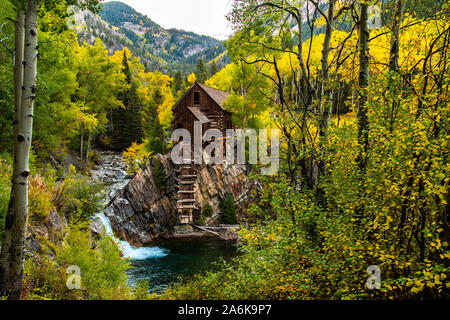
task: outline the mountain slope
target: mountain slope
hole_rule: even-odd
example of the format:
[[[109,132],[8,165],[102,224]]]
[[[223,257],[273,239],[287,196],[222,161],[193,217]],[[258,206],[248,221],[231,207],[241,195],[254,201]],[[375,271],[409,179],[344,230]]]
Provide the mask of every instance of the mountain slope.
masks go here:
[[[221,55],[223,56],[217,63],[220,68],[229,62],[229,57],[223,54],[226,50],[222,42],[213,38],[177,29],[164,29],[145,15],[141,14],[126,4],[116,1],[105,3],[99,15],[95,15],[88,11],[80,11],[75,13],[76,29],[81,43],[86,41],[91,44],[99,37],[111,53],[127,46],[134,55],[141,58],[141,62],[151,71],[158,70],[165,73],[174,73],[177,69],[186,74],[193,71],[198,59],[203,57],[205,61],[210,61]]]

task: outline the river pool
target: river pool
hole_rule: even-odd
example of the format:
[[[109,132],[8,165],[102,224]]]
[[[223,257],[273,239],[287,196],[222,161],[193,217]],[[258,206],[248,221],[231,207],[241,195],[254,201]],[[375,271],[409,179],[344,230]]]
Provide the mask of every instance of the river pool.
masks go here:
[[[228,261],[237,254],[234,242],[218,240],[209,238],[203,239],[181,240],[170,240],[159,242],[154,251],[160,253],[156,256],[143,260],[136,260],[132,261],[133,268],[128,271],[129,277],[129,284],[135,285],[137,281],[144,279],[150,282],[150,291],[159,293],[164,290],[167,286],[176,282],[179,277],[189,277],[195,274],[219,268],[221,259]]]

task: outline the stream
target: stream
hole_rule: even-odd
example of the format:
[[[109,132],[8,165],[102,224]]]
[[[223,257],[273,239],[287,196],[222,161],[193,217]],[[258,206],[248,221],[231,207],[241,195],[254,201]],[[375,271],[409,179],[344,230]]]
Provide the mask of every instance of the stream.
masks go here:
[[[140,280],[147,280],[150,285],[150,291],[160,293],[168,286],[183,277],[185,278],[193,275],[217,268],[216,263],[222,260],[229,260],[237,254],[234,244],[228,241],[215,240],[210,238],[186,240],[166,240],[158,242],[155,246],[136,248],[127,242],[115,237],[109,220],[102,212],[93,217],[100,219],[106,231],[116,241],[124,256],[131,260],[132,268],[127,271],[129,277],[128,281],[130,285],[134,285]],[[121,154],[112,152],[96,152],[100,155],[101,161],[99,165],[91,171],[92,179],[96,181],[101,181],[107,184],[107,196],[105,200],[105,205],[113,198],[117,192],[127,185],[131,177],[126,174],[126,165],[122,160]]]

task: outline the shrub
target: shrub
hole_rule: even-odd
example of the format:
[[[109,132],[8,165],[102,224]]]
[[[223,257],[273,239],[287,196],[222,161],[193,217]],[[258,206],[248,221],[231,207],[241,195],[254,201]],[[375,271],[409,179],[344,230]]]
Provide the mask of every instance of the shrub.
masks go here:
[[[127,285],[127,276],[125,271],[131,267],[128,259],[123,259],[116,243],[106,234],[102,235],[96,244],[91,240],[89,230],[84,224],[78,224],[70,227],[62,245],[55,247],[56,256],[54,260],[45,255],[32,257],[25,262],[23,299],[56,299],[60,300],[85,299],[110,300],[121,299],[133,299],[131,288]],[[67,281],[70,274],[65,273],[69,266],[76,266],[80,268],[81,274],[81,289],[69,290],[67,286]],[[145,298],[143,285],[138,285],[135,295],[136,299],[141,299]]]
[[[166,190],[166,177],[165,170],[163,165],[159,159],[155,159],[155,163],[153,169],[153,176],[155,180],[155,182],[157,186],[160,191],[165,192]]]
[[[206,202],[203,208],[202,214],[206,217],[210,217],[214,214],[212,206],[208,203],[210,202]]]
[[[196,224],[200,226],[205,225],[205,220],[206,220],[205,216],[201,215],[200,218],[195,221]]]
[[[54,261],[47,258],[49,257],[36,257],[25,260],[22,299],[27,300],[48,300],[52,299],[59,300],[74,300],[79,299],[82,297],[79,290],[69,290],[66,284],[67,278],[65,269],[60,266]]]
[[[99,165],[101,163],[101,159],[100,154],[94,151],[91,151],[89,154],[90,161],[96,165]]]
[[[147,162],[151,157],[151,153],[147,152],[144,144],[140,144],[133,142],[131,146],[123,152],[123,159],[126,163],[128,167],[127,172],[133,175],[140,171],[139,170],[143,168]]]
[[[149,288],[150,290],[149,281],[147,280],[139,280],[137,283],[133,293],[133,299],[136,300],[150,300],[151,298],[151,296],[149,294]]]
[[[88,229],[82,225],[73,225],[70,229],[57,253],[57,262],[62,266],[66,267],[74,265],[79,267],[81,271],[81,289],[84,298],[91,299],[125,299],[130,297],[130,288],[127,284],[127,274],[124,272],[130,268],[130,260],[121,258],[121,252],[114,240],[108,234],[102,234],[98,242],[94,244],[91,239]]]
[[[2,240],[5,222],[5,218],[7,213],[9,200],[10,198],[12,166],[11,165],[11,159],[5,155],[0,155],[0,244]]]
[[[56,209],[56,208],[52,201],[53,197],[52,188],[43,177],[39,175],[32,176],[29,181],[29,217],[31,222],[41,222],[46,221],[51,211]]]
[[[86,221],[92,216],[100,211],[103,207],[105,186],[101,183],[97,183],[93,181],[88,177],[77,173],[74,167],[70,166],[69,171],[63,183],[55,189],[54,195],[53,199],[60,210],[68,215],[72,219],[76,221]]]

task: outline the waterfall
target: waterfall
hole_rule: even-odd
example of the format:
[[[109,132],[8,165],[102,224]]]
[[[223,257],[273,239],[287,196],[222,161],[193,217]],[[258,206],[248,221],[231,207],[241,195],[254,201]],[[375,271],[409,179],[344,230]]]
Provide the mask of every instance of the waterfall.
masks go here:
[[[157,247],[142,247],[138,248],[133,246],[126,241],[121,240],[115,237],[111,226],[109,218],[102,213],[96,215],[102,222],[105,228],[107,233],[111,236],[118,245],[122,252],[125,258],[129,258],[132,260],[145,260],[155,258],[160,258],[164,257],[168,255],[168,250]]]
[[[102,159],[101,163],[95,170],[91,170],[92,175],[94,180],[107,182],[109,184],[108,188],[108,194],[104,202],[105,205],[114,197],[116,192],[124,188],[130,180],[126,178],[126,165],[121,158],[121,154],[106,152],[98,152]],[[100,219],[107,232],[120,248],[124,256],[133,260],[143,260],[161,258],[166,256],[169,254],[169,250],[164,249],[157,247],[144,247],[138,248],[133,246],[126,241],[121,240],[115,237],[109,218],[102,212],[100,212],[94,217]]]

